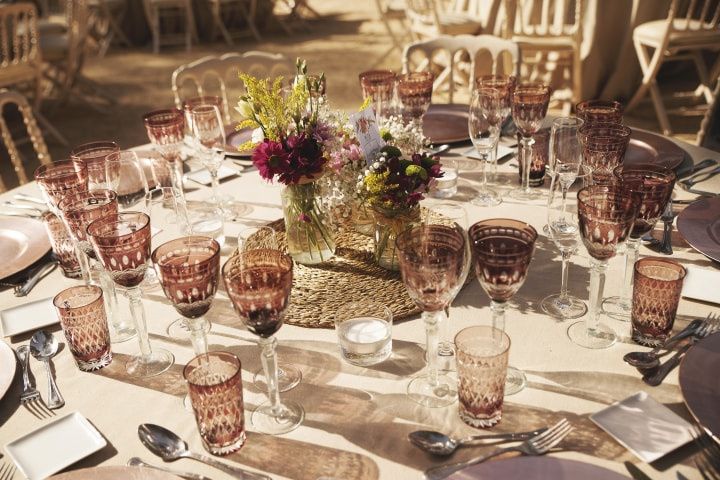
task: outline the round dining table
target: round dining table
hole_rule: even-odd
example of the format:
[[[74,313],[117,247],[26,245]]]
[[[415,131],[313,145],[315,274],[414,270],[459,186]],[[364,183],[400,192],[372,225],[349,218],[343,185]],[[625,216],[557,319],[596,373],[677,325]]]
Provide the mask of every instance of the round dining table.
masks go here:
[[[417,430],[438,430],[458,437],[473,434],[526,431],[552,425],[564,417],[575,427],[551,456],[588,463],[628,476],[624,463],[631,462],[651,479],[701,478],[692,459],[694,446],[684,446],[652,464],[642,462],[591,421],[590,415],[642,391],[688,420],[675,369],[659,387],[650,387],[641,380],[642,374],[621,359],[625,353],[644,349],[630,340],[630,323],[608,320],[620,340],[608,350],[589,350],[573,344],[565,333],[572,321],[560,321],[543,313],[539,304],[544,297],[559,292],[561,272],[560,252],[541,230],[546,221],[546,200],[519,202],[504,196],[518,181],[516,158],[500,164],[493,183],[503,194],[503,204],[490,208],[471,205],[472,188],[482,179],[476,161],[465,157],[470,144],[455,145],[448,155],[461,161],[459,187],[456,198],[466,206],[470,224],[488,218],[511,218],[526,221],[540,232],[526,282],[513,299],[506,315],[506,330],[511,340],[510,364],[527,372],[528,385],[519,393],[505,398],[501,422],[487,430],[474,429],[460,421],[457,404],[433,409],[419,405],[406,396],[407,381],[424,368],[424,326],[418,315],[394,322],[392,357],[372,367],[352,366],[341,359],[335,330],[285,325],[277,332],[279,361],[297,366],[303,372],[300,384],[280,396],[303,405],[306,415],[301,426],[288,434],[274,436],[257,433],[247,421],[247,441],[241,450],[218,460],[262,472],[278,479],[420,479],[424,470],[449,460],[425,454],[408,441],[408,433]],[[165,328],[179,316],[159,289],[143,294],[151,342],[174,353],[175,363],[166,373],[150,378],[130,378],[123,365],[138,350],[135,340],[111,346],[115,357],[109,367],[90,373],[78,370],[66,345],[53,360],[56,381],[65,399],[65,406],[55,412],[56,418],[78,411],[103,435],[108,445],[71,466],[67,470],[101,466],[125,465],[135,455],[155,465],[164,463],[145,448],[138,438],[138,425],[149,422],[168,428],[187,441],[192,451],[204,451],[192,412],[182,406],[187,391],[181,369],[194,356],[191,343],[168,338]],[[208,349],[231,351],[241,359],[246,414],[266,399],[265,391],[254,386],[252,376],[260,367],[260,351],[254,336],[241,324],[222,286],[206,318],[213,323],[208,336]],[[221,183],[220,192],[248,205],[250,211],[241,218],[226,223],[223,263],[237,246],[235,238],[244,228],[262,225],[282,217],[279,185],[267,185],[254,169],[226,160],[226,165],[243,171]],[[19,402],[22,385],[19,365],[12,385],[0,402],[0,448],[53,420],[35,416]],[[449,312],[450,337],[467,326],[491,324],[490,301],[473,277],[453,302]],[[0,292],[0,310],[47,298],[80,281],[64,278],[57,268],[25,297],[15,297],[10,289]],[[572,259],[569,276],[569,293],[588,299],[589,257],[581,244]],[[705,318],[719,306],[682,298],[674,329],[679,330],[694,318]],[[713,270],[718,266],[675,237],[673,260]],[[224,472],[192,460],[184,459],[163,466],[199,473],[217,480],[232,478]],[[622,287],[624,257],[611,259],[604,296],[618,295]],[[720,153],[675,141],[687,154],[686,162],[698,162],[706,158],[720,159]],[[458,462],[491,451],[493,445],[459,449],[450,460]],[[47,398],[46,375],[40,362],[29,359],[41,397]],[[193,201],[209,199],[211,189],[187,181],[186,196]],[[41,196],[36,184],[30,183],[0,195],[0,202],[20,193]],[[3,339],[14,349],[29,343],[30,332]],[[720,175],[696,187],[711,192],[720,192]],[[58,323],[47,327],[65,343]],[[676,187],[678,197],[694,197]],[[641,255],[658,255],[642,246]],[[119,306],[127,312],[127,301],[121,297]]]

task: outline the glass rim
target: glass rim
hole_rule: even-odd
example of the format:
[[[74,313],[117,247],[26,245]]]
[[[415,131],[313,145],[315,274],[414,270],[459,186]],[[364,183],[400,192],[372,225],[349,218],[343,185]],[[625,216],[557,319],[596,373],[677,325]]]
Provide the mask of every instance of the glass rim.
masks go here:
[[[654,280],[665,282],[676,282],[683,281],[687,274],[687,268],[675,260],[652,256],[637,259],[633,269],[635,274],[647,278],[651,278]],[[678,272],[678,278],[674,279],[659,279],[648,275],[640,271],[641,268],[647,266],[646,264],[658,264],[664,268]]]
[[[609,122],[586,123],[579,130],[579,134],[587,137],[591,137],[595,136],[600,137],[623,137],[621,138],[629,137],[632,133],[632,129],[625,125]],[[601,129],[609,130],[613,132],[606,135],[592,135],[592,130],[598,130]]]
[[[117,194],[114,190],[104,189],[94,189],[75,193],[70,196],[66,196],[58,202],[57,207],[62,213],[70,213],[87,210],[93,210],[104,207],[113,202],[113,200],[117,200]],[[100,198],[108,200],[110,201],[107,203],[99,204],[89,204],[85,203],[80,206],[77,205],[83,200],[89,199],[91,198]]]
[[[507,342],[506,346],[499,351],[498,353],[490,355],[469,355],[474,357],[491,358],[502,356],[509,352],[512,342],[509,336],[505,331],[492,326],[482,325],[474,325],[472,326],[466,327],[459,331],[454,337],[453,342],[458,352],[462,350],[461,349],[458,343],[458,338],[462,335],[466,335],[470,334],[474,331],[486,331],[492,333],[497,332],[500,334],[503,341],[500,345],[501,348],[505,342]],[[494,338],[494,334],[489,337],[485,336],[483,338]]]
[[[98,140],[85,143],[75,147],[70,152],[70,159],[88,160],[81,155],[101,151],[108,149],[113,149],[109,154],[120,149],[119,145],[115,141],[107,140]]]
[[[559,117],[555,118],[552,122],[552,129],[556,126],[560,127],[561,126],[576,126],[578,129],[583,127],[586,122],[582,118],[575,116],[567,116],[563,117]]]
[[[446,230],[448,234],[458,235],[462,242],[461,247],[463,249],[465,248],[466,236],[458,233],[458,229],[465,230],[455,222],[454,222],[456,226],[451,226],[440,224],[426,224],[422,223],[407,229],[397,235],[395,243],[400,252],[405,252],[403,246],[410,246],[410,240],[416,237],[416,233],[421,230]]]
[[[191,107],[188,113],[192,116],[194,114],[203,114],[207,115],[211,113],[214,114],[216,113],[220,114],[220,106],[213,104],[199,104]]]
[[[87,172],[87,167],[84,162],[77,159],[68,158],[68,159],[57,160],[50,163],[38,165],[34,173],[34,178],[37,180],[44,180],[48,178],[60,178],[72,176],[77,176],[78,173],[83,171]]]
[[[166,109],[160,109],[149,112],[143,115],[143,121],[147,127],[156,127],[173,126],[178,124],[184,122],[183,112],[177,108],[170,108]]]
[[[53,304],[58,310],[65,311],[70,311],[78,308],[82,308],[91,305],[99,300],[102,301],[103,297],[103,291],[99,286],[93,285],[75,285],[64,289],[58,293],[53,298]],[[87,303],[70,307],[58,303],[61,296],[67,294],[73,293],[76,291],[88,291],[96,293]]]
[[[367,310],[371,307],[377,307],[378,310],[383,310],[387,318],[382,318],[380,319],[392,325],[394,321],[394,316],[392,311],[386,304],[373,300],[355,300],[339,306],[333,318],[333,322],[336,327],[341,323],[356,318],[360,318],[361,313],[356,316],[349,316],[347,315],[340,319],[341,312],[351,312],[363,306],[362,310]]]
[[[361,85],[366,81],[370,82],[372,85],[381,83],[380,80],[393,80],[398,76],[395,72],[389,69],[375,69],[371,70],[368,70],[360,73],[358,76]]]
[[[189,360],[183,369],[183,377],[187,384],[198,387],[215,387],[229,383],[241,375],[242,371],[241,361],[238,356],[231,352],[221,350],[204,353],[196,356]],[[202,364],[201,358],[207,358],[210,357],[220,358],[226,360],[231,360],[232,365],[236,367],[236,368],[233,374],[222,380],[208,384],[201,384],[193,382],[188,378],[189,372]]]
[[[435,77],[433,73],[425,70],[422,71],[397,74],[396,78],[399,83],[407,82],[414,83],[422,83],[430,81],[430,82],[434,81]]]
[[[238,264],[241,264],[241,257],[248,256],[251,254],[261,252],[272,253],[273,256],[276,256],[284,261],[282,262],[289,265],[283,273],[294,273],[294,263],[290,255],[278,249],[264,248],[256,249],[238,252],[238,253],[230,257],[223,265],[221,271],[224,280],[232,268],[236,268]]]
[[[505,87],[517,84],[517,78],[515,75],[495,74],[486,74],[475,77],[475,86],[477,87],[481,83],[486,81],[489,82],[503,82]]]
[[[616,178],[622,180],[622,174],[625,173],[650,174],[656,174],[663,176],[655,179],[664,181],[664,183],[669,184],[675,181],[678,175],[671,169],[662,165],[649,163],[639,163],[641,164],[626,165],[620,164],[613,169],[613,173]]]
[[[613,185],[589,185],[578,190],[577,195],[578,202],[583,204],[585,208],[591,209],[596,212],[602,212],[604,209],[592,205],[587,202],[588,198],[583,199],[581,196],[586,195],[597,196],[595,195],[607,194],[623,198],[630,201],[636,208],[622,214],[622,218],[629,217],[636,217],[638,204],[631,194],[629,194],[617,186]],[[604,213],[603,217],[609,216]]]
[[[109,161],[118,161],[122,159],[123,155],[131,155],[134,159],[139,160],[136,150],[122,149],[117,151],[109,153],[104,160]]]
[[[168,247],[172,244],[177,243],[183,246],[189,246],[187,242],[196,242],[196,244],[202,242],[210,246],[213,250],[212,254],[206,259],[192,264],[189,267],[195,268],[209,264],[219,258],[221,249],[219,243],[214,239],[209,237],[197,235],[191,235],[166,241],[154,249],[151,254],[151,261],[160,268],[168,268],[168,265],[162,266],[159,256],[159,250],[163,248]]]
[[[199,96],[192,97],[182,100],[182,109],[185,110],[191,109],[196,106],[203,105],[213,105],[219,107],[223,105],[224,101],[220,96],[216,95],[197,95]]]
[[[487,219],[476,222],[469,227],[468,232],[471,242],[475,241],[471,234],[472,231],[477,231],[481,229],[498,228],[508,228],[520,231],[527,231],[523,228],[529,228],[533,243],[537,240],[538,236],[537,230],[530,224],[521,220],[506,218],[490,218],[492,219]],[[516,224],[514,226],[502,226],[492,222],[508,222]],[[498,256],[507,254],[497,254]]]
[[[589,107],[601,105],[604,106],[613,107],[616,109],[615,111],[622,114],[624,112],[624,108],[623,104],[615,100],[590,99],[582,101],[575,104],[575,108],[576,112],[584,108]]]
[[[108,215],[95,220],[88,225],[85,232],[91,237],[95,238],[108,239],[110,238],[119,240],[129,238],[137,234],[144,229],[150,228],[150,217],[145,213],[134,211],[126,211]],[[122,218],[128,216],[134,216],[144,221],[138,229],[129,233],[121,235],[97,235],[90,232],[93,227],[98,228],[99,225],[114,223],[120,223]]]

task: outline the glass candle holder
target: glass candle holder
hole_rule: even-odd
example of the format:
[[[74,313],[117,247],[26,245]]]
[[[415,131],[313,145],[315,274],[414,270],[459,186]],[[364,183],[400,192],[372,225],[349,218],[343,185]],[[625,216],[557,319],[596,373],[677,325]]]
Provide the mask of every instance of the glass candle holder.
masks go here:
[[[370,301],[359,301],[350,303],[339,308],[335,317],[335,325],[342,358],[352,364],[360,366],[369,366],[382,362],[391,356],[392,350],[392,326],[393,316],[391,311],[385,306],[379,303]]]
[[[81,371],[93,371],[104,367],[110,364],[112,360],[111,344],[107,320],[104,307],[103,292],[101,288],[91,285],[69,287],[55,296],[53,300],[61,326],[70,350],[77,365]]]
[[[78,279],[82,278],[82,273],[75,249],[74,244],[64,223],[59,217],[50,211],[45,211],[41,217],[49,237],[51,246],[54,254],[59,261],[63,275],[68,278]]]

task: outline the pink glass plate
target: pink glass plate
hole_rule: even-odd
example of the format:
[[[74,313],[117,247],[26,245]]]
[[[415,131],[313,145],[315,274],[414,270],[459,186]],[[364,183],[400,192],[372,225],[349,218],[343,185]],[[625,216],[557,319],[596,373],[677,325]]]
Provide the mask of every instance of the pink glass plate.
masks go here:
[[[9,345],[2,341],[0,341],[0,400],[12,385],[12,381],[15,375],[17,364],[14,352]]]
[[[423,133],[436,145],[447,143],[456,143],[470,140],[468,129],[469,106],[462,104],[431,104],[427,112],[423,117]]]
[[[249,158],[252,154],[252,150],[245,150],[239,151],[237,147],[250,140],[252,136],[253,128],[246,128],[236,131],[234,126],[226,126],[226,143],[225,152],[227,156],[237,158]]]
[[[165,472],[149,468],[125,466],[102,466],[70,471],[49,477],[52,480],[86,480],[90,478],[94,480],[116,480],[121,479],[144,480],[182,480],[178,476]]]
[[[24,218],[2,217],[0,228],[0,280],[19,272],[30,266],[45,255],[51,248],[48,235],[42,222],[38,220]]]
[[[630,165],[644,163],[650,163],[660,165],[670,169],[674,169],[681,165],[687,155],[685,151],[673,142],[661,135],[649,132],[637,130],[633,130],[631,136],[625,155],[623,165]]]
[[[720,262],[720,197],[713,198],[704,198],[696,201],[684,209],[679,215],[677,219],[677,226],[678,230],[684,239],[696,250],[716,262]]]
[[[588,480],[628,480],[625,476],[601,467],[577,461],[548,457],[518,457],[512,459],[497,461],[490,461],[464,469],[450,476],[449,480],[489,480],[493,479],[514,480],[575,480],[579,479]]]
[[[680,365],[679,374],[679,384],[684,401],[688,409],[694,418],[714,436],[716,440],[720,439],[720,410],[718,410],[718,398],[720,398],[720,384],[717,380],[717,372],[720,367],[720,334],[715,334],[705,338],[693,346],[684,357]]]

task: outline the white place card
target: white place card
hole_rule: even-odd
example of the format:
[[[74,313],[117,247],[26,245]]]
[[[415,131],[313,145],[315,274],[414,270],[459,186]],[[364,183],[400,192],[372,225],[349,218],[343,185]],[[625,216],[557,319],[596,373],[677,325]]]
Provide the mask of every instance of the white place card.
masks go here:
[[[682,296],[688,298],[718,304],[720,304],[720,290],[717,285],[720,284],[720,271],[712,269],[708,269],[686,265],[687,273],[683,283]]]
[[[53,297],[47,298],[28,303],[4,310],[0,312],[0,328],[2,326],[3,336],[7,337],[34,330],[59,322],[53,303]]]
[[[378,151],[385,146],[385,142],[381,137],[373,108],[369,106],[357,113],[350,115],[349,119],[354,128],[362,150],[368,165],[372,164]]]

